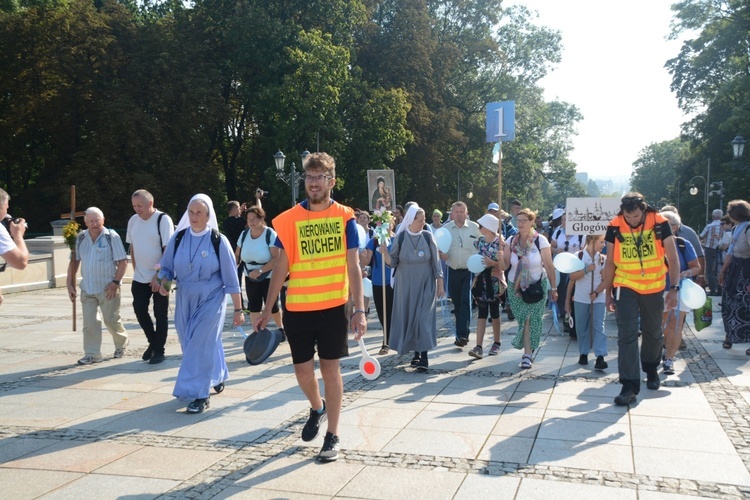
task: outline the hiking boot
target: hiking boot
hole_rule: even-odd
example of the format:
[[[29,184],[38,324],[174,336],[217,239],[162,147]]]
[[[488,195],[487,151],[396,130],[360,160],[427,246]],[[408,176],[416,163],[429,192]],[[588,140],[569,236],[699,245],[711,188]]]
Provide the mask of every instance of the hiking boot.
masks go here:
[[[316,438],[319,432],[320,425],[327,420],[325,401],[323,399],[323,410],[319,412],[311,407],[310,411],[310,415],[302,431],[301,435],[302,441],[309,442]]]
[[[578,365],[588,365],[588,355],[586,354],[581,354],[579,357]]]
[[[597,356],[595,366],[594,368],[598,370],[602,370],[608,368],[608,363],[605,361],[603,356]]]
[[[660,378],[658,373],[655,369],[647,372],[647,380],[646,385],[648,389],[653,390],[658,390],[660,387]]]
[[[636,393],[631,388],[627,387],[623,387],[623,388],[620,394],[614,398],[614,403],[618,406],[626,406],[636,401]]]
[[[490,356],[494,356],[499,354],[501,345],[499,342],[494,342],[489,351],[488,355]]]
[[[483,350],[481,346],[478,345],[470,351],[469,351],[468,355],[477,359],[482,359],[483,357]]]
[[[201,413],[210,406],[209,398],[200,398],[195,400],[188,405],[186,409],[187,413]]]
[[[667,358],[663,363],[663,373],[666,375],[672,375],[675,373],[674,368],[674,362],[672,358]]]
[[[102,358],[97,358],[91,355],[87,355],[77,361],[78,365],[87,365],[95,363],[98,363],[102,361]]]
[[[316,459],[321,462],[329,462],[337,460],[340,448],[338,436],[331,433],[327,432],[324,438],[324,443]]]

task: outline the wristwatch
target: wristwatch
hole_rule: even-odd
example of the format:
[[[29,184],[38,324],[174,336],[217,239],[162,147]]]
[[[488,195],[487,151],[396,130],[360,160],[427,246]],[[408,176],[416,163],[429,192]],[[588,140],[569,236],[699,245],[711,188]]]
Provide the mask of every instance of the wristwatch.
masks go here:
[[[680,286],[678,285],[671,285],[670,287],[670,291],[673,290],[678,291],[680,290]]]
[[[120,280],[113,279],[112,282],[113,283],[119,286],[120,284]]]

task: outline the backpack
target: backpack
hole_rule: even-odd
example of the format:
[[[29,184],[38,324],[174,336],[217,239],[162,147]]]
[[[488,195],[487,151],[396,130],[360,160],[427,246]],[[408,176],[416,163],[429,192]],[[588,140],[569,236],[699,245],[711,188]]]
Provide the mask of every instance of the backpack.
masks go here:
[[[247,228],[241,233],[239,246],[241,249],[243,245],[246,237],[250,230],[251,229]],[[267,226],[264,230],[265,235],[266,245],[270,247],[270,232],[268,227]]]
[[[211,242],[217,257],[219,261],[219,266],[221,266],[220,249],[219,251],[221,237],[220,237],[219,232],[212,228],[211,231]],[[175,234],[175,243],[173,249],[173,258],[187,230],[187,228],[181,230]]]

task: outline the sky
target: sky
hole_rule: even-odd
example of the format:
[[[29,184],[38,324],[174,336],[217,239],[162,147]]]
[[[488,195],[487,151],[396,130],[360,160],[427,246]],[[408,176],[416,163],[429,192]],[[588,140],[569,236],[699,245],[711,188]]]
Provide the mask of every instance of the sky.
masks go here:
[[[589,178],[606,180],[631,177],[632,165],[642,149],[653,143],[672,139],[679,136],[681,124],[687,119],[677,106],[677,99],[670,90],[671,76],[664,67],[666,61],[679,55],[680,42],[667,40],[672,17],[670,0],[630,0],[626,2],[611,0],[509,0],[514,4],[524,4],[532,11],[538,11],[537,24],[560,31],[563,45],[562,60],[539,84],[545,89],[545,100],[560,100],[577,106],[584,117],[577,127],[578,135],[573,138],[575,149],[571,155],[578,172],[588,172]]]

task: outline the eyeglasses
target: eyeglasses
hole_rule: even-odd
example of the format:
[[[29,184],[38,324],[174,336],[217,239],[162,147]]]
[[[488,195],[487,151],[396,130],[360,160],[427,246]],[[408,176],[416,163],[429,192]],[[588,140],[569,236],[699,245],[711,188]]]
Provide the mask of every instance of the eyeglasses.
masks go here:
[[[306,175],[304,176],[305,182],[323,182],[328,180],[332,178],[332,176],[326,175],[319,175],[315,176],[311,175]]]
[[[520,223],[526,223],[530,221],[529,219],[523,218],[517,218],[517,222]]]

